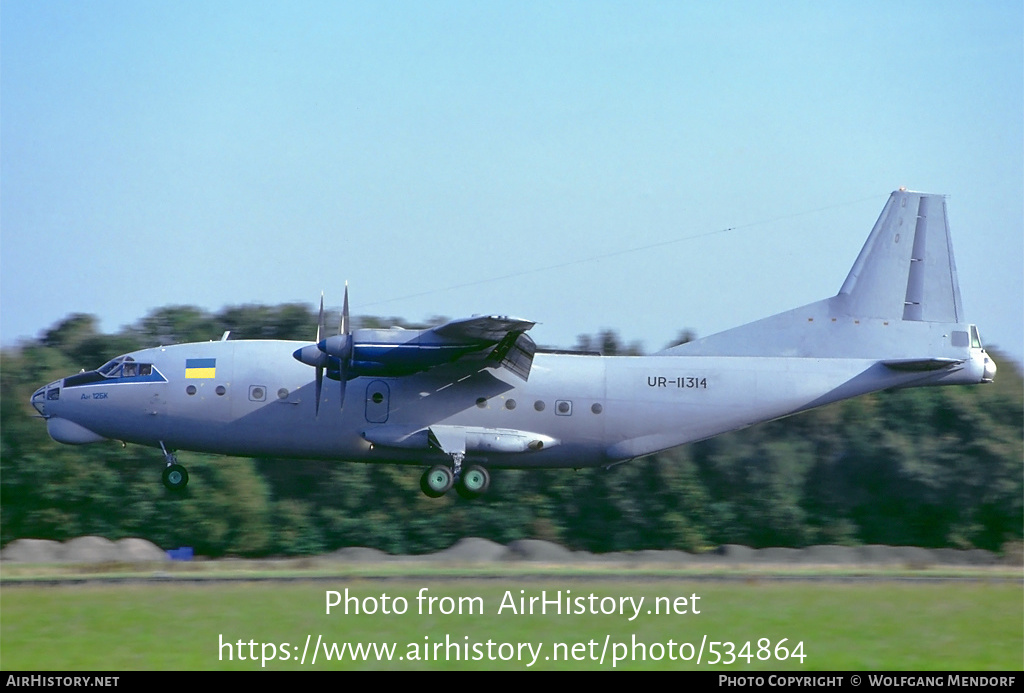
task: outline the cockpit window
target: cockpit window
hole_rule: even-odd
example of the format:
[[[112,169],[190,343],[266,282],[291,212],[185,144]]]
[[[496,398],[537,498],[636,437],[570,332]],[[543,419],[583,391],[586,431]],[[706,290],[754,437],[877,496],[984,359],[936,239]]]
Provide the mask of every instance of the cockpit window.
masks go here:
[[[150,363],[138,363],[132,356],[121,356],[109,361],[98,369],[69,377],[64,380],[64,387],[70,387],[101,383],[106,384],[117,382],[166,382],[165,378]]]
[[[119,367],[126,362],[134,362],[133,358],[129,356],[121,356],[109,361],[98,369],[97,370],[101,375],[117,377]]]

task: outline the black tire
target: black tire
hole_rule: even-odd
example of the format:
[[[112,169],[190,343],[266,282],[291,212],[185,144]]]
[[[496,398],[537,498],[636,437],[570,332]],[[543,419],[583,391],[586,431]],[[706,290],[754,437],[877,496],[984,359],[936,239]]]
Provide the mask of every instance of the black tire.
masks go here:
[[[172,491],[180,491],[184,490],[188,483],[189,477],[187,470],[182,466],[177,464],[173,464],[168,466],[163,470],[162,479],[166,488]]]
[[[448,467],[444,465],[436,465],[425,472],[421,478],[421,489],[425,495],[432,498],[436,498],[444,495],[453,486],[454,480],[454,476],[452,470]]]
[[[490,484],[490,476],[486,469],[478,465],[471,465],[463,470],[456,488],[458,494],[462,497],[468,499],[473,499],[487,492]]]

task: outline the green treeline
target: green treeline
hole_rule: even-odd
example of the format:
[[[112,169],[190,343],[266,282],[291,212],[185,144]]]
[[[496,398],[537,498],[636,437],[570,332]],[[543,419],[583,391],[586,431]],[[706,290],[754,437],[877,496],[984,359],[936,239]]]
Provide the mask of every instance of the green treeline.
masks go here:
[[[0,353],[0,544],[22,537],[64,539],[93,533],[110,538],[144,537],[167,549],[187,544],[206,556],[322,553],[346,546],[370,546],[390,552],[420,553],[442,549],[469,535],[506,543],[517,538],[540,538],[595,552],[668,548],[697,551],[728,542],[760,547],[871,543],[999,550],[1007,541],[1020,541],[1024,525],[1024,399],[1021,376],[1011,362],[1000,360],[996,383],[987,386],[923,388],[862,397],[602,470],[493,471],[491,492],[472,502],[451,493],[434,501],[420,493],[418,467],[230,458],[183,452],[178,455],[192,477],[186,495],[169,494],[159,481],[164,459],[158,450],[112,442],[78,447],[54,443],[27,400],[37,387],[134,349],[170,343],[216,339],[229,329],[233,338],[312,339],[317,316],[305,305],[233,307],[213,315],[191,307],[165,307],[116,335],[100,334],[93,316],[72,315],[34,342]],[[611,353],[637,353],[639,344],[623,345],[613,330],[582,338],[576,346]],[[362,326],[402,324],[398,319],[363,318]]]

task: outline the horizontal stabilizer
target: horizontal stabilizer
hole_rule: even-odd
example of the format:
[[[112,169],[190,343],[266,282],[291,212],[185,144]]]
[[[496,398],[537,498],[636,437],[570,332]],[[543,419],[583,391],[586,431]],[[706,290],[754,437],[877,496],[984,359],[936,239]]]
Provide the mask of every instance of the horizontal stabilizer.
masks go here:
[[[935,371],[953,367],[963,363],[964,359],[942,358],[925,358],[923,359],[902,359],[882,361],[883,365],[893,370],[900,371],[918,372],[923,371]]]

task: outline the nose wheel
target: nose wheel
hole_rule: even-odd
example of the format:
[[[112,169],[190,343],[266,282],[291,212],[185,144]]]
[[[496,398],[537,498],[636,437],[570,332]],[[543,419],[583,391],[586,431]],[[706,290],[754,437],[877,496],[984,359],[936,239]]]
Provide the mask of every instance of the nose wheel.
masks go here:
[[[168,490],[179,492],[184,490],[187,485],[189,480],[189,476],[185,467],[177,463],[177,459],[173,452],[168,450],[161,440],[160,444],[166,460],[166,466],[163,471],[162,476],[163,483]]]
[[[187,486],[189,477],[187,470],[182,465],[172,464],[164,468],[162,475],[163,484],[171,491],[181,491]]]

